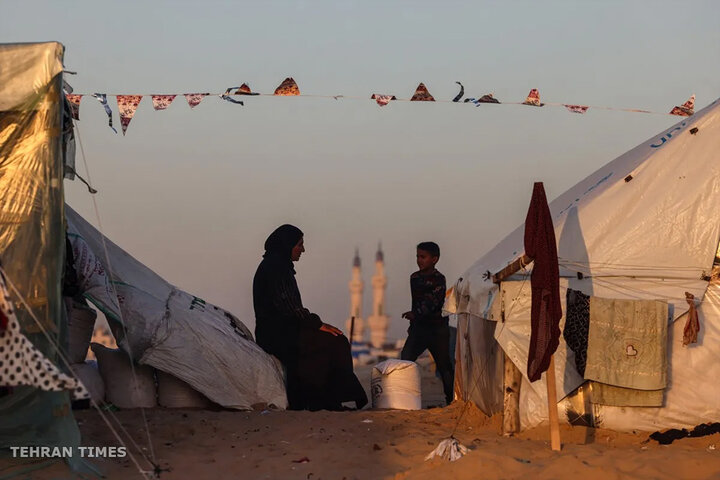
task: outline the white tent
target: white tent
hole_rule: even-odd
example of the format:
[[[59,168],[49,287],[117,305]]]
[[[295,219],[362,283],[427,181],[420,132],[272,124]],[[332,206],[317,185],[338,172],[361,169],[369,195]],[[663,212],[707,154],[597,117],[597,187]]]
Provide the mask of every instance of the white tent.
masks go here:
[[[119,346],[141,364],[145,364],[177,377],[213,401],[227,408],[247,409],[270,404],[282,409],[288,407],[281,366],[254,342],[251,333],[239,319],[224,310],[173,286],[105,237],[66,204],[65,208],[69,237],[76,253],[75,265],[83,295],[102,311],[108,319]]]
[[[557,238],[563,311],[567,287],[598,297],[625,299],[652,299],[668,301],[671,319],[668,331],[668,383],[662,407],[615,407],[594,404],[583,412],[592,415],[594,425],[619,430],[647,430],[688,427],[711,421],[720,421],[720,386],[715,380],[720,377],[720,282],[713,270],[720,234],[720,100],[712,104],[631,150],[596,171],[550,203]],[[520,396],[521,429],[528,428],[547,420],[545,375],[532,385],[525,377],[530,333],[530,284],[527,270],[506,279],[498,287],[490,276],[523,255],[523,224],[465,271],[444,308],[458,317],[458,356],[456,384],[460,396],[472,400],[489,415],[503,410],[503,351],[523,374]],[[579,409],[567,396],[584,382],[575,369],[573,352],[566,348],[562,335],[555,358],[560,418],[567,420],[568,411]],[[701,329],[697,344],[682,347],[683,329],[688,308],[684,292],[690,292],[697,298]]]

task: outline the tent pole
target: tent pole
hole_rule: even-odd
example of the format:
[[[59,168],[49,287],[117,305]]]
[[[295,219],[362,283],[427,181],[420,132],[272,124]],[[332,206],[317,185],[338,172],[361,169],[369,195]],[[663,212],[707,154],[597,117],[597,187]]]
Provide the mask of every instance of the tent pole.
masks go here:
[[[519,407],[520,391],[522,376],[521,371],[517,368],[508,355],[504,352],[504,365],[503,390],[504,394],[503,409],[503,436],[510,436],[520,431]]]
[[[349,342],[352,346],[354,332],[355,320],[355,316],[351,316],[351,321],[349,335]]]
[[[554,451],[561,451],[561,444],[559,426],[557,405],[556,382],[554,355],[550,357],[550,361],[548,369],[546,372],[546,377],[548,404],[548,409],[550,426],[551,448]]]

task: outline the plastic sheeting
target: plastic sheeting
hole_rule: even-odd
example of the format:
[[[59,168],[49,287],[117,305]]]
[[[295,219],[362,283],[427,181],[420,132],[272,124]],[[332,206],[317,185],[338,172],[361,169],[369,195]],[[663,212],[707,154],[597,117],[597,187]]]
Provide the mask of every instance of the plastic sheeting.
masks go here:
[[[64,47],[55,41],[50,43],[0,45],[0,174],[0,259],[9,281],[14,284],[56,346],[63,339],[65,323],[62,300],[60,296],[62,268],[64,261],[62,119],[62,63]],[[11,395],[0,396],[0,447],[26,445],[79,446],[79,432],[69,408],[68,392],[46,392],[30,387],[17,387]],[[53,362],[57,362],[57,352],[11,289],[21,328],[31,342]]]
[[[84,295],[106,315],[120,348],[131,354],[135,360],[177,377],[213,401],[227,408],[248,409],[261,404],[270,404],[283,409],[288,407],[282,373],[273,359],[254,342],[251,332],[232,314],[201,299],[176,288],[112,242],[101,234],[70,207],[66,206],[68,229],[75,254],[76,268]],[[111,264],[106,265],[105,248]]]
[[[670,304],[669,318],[674,321],[668,331],[669,383],[662,408],[637,408],[594,405],[584,412],[592,416],[596,425],[619,430],[650,430],[689,427],[705,422],[720,420],[720,386],[706,380],[720,375],[720,284],[708,283],[720,235],[720,219],[716,212],[720,199],[720,165],[716,162],[720,144],[720,101],[715,102],[611,162],[551,202],[561,267],[561,301],[567,287],[604,298],[665,300]],[[530,270],[515,275],[497,287],[489,277],[523,254],[523,227],[522,225],[467,270],[445,303],[444,311],[458,315],[458,346],[456,382],[462,395],[469,397],[488,415],[502,410],[502,351],[506,352],[523,374],[520,396],[521,428],[525,429],[548,420],[545,378],[531,384],[525,376],[530,329],[530,284],[522,279]],[[578,410],[578,397],[566,397],[584,381],[575,371],[573,354],[562,341],[555,356],[560,418],[566,420]],[[682,333],[687,305],[684,292],[691,292],[701,301],[701,341],[682,348]],[[500,346],[498,355],[491,349]]]

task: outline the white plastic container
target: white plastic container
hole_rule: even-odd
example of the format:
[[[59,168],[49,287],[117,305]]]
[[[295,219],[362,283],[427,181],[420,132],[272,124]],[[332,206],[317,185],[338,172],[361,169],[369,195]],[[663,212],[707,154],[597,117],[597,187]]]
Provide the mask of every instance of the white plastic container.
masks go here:
[[[389,359],[377,364],[372,371],[371,384],[372,408],[391,409],[416,410],[421,409],[421,377],[419,367],[415,362],[395,359]]]

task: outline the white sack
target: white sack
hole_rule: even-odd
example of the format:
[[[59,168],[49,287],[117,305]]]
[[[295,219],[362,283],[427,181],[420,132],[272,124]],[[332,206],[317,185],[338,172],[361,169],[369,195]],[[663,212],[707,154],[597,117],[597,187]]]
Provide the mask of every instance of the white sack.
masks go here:
[[[421,409],[421,377],[418,365],[414,362],[403,360],[389,359],[375,365],[372,371],[371,385],[372,401],[373,408],[416,410]]]
[[[96,356],[100,373],[105,386],[105,395],[106,401],[120,408],[151,408],[157,406],[155,383],[152,367],[137,365],[131,366],[129,357],[119,349],[111,349],[97,343],[92,343],[91,348]]]
[[[158,403],[161,407],[170,408],[208,408],[213,404],[205,396],[195,390],[189,385],[181,380],[169,374],[156,369],[158,392]]]

